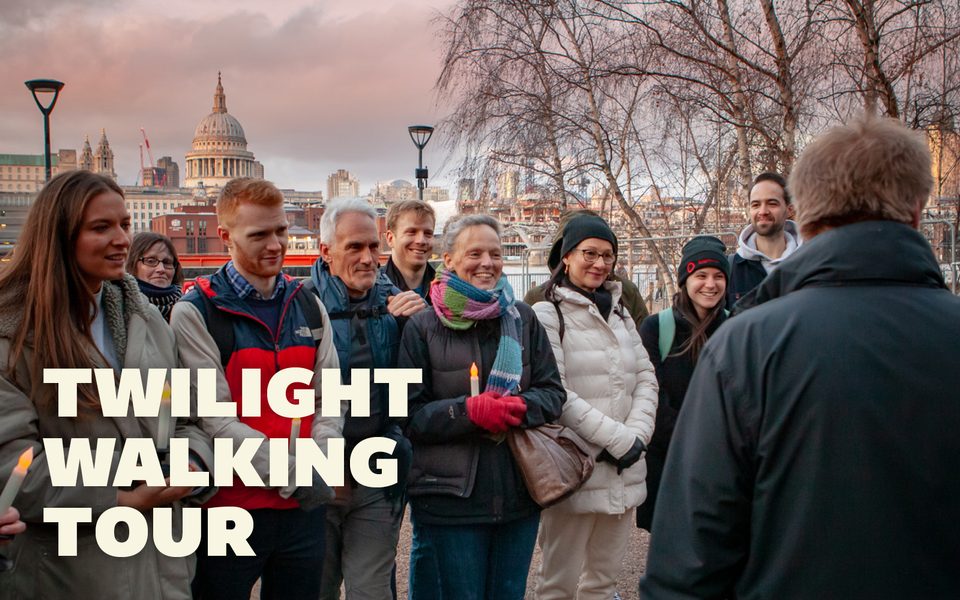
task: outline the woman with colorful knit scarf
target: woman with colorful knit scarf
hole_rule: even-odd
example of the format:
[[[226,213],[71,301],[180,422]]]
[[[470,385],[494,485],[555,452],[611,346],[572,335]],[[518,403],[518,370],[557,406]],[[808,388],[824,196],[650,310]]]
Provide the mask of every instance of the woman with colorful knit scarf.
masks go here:
[[[519,600],[525,596],[526,581],[539,523],[540,508],[530,497],[503,435],[512,427],[530,428],[558,420],[566,396],[547,335],[528,306],[516,300],[502,270],[503,264],[499,222],[486,215],[464,215],[449,221],[444,231],[443,264],[430,289],[433,309],[413,315],[403,331],[398,367],[422,369],[422,384],[410,386],[408,435],[414,444],[413,465],[408,487],[415,535],[426,559],[411,562],[411,590],[436,587],[430,597],[442,600]],[[479,386],[471,391],[471,364],[479,369]]]
[[[126,271],[135,277],[141,292],[151,304],[157,307],[168,323],[173,306],[181,297],[184,278],[179,260],[172,241],[166,236],[151,232],[142,232],[133,237],[126,263]]]

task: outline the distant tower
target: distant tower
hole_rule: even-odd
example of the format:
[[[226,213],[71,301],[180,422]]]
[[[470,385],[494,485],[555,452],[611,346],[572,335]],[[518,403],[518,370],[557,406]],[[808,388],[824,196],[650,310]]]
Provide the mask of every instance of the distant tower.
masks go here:
[[[101,129],[101,137],[97,147],[94,153],[94,172],[109,176],[116,181],[116,174],[114,170],[114,155],[110,147],[105,133],[105,129]]]
[[[94,170],[94,158],[92,149],[89,142],[89,136],[85,136],[85,140],[82,151],[78,167],[85,170],[92,171]]]

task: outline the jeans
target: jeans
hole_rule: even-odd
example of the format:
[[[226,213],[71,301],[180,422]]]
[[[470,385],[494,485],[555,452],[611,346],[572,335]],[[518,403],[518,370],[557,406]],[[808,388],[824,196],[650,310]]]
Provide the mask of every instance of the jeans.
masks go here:
[[[411,509],[410,516],[412,527],[412,539],[409,565],[409,586],[408,599],[428,599],[433,597],[437,594],[440,587],[439,576],[439,571],[436,565],[435,551],[428,541],[424,539],[416,523],[415,518]]]
[[[206,554],[207,542],[205,534],[197,554],[197,570],[192,587],[194,600],[248,600],[256,580],[261,579],[260,600],[314,600],[319,596],[325,546],[325,507],[308,512],[298,509],[250,509],[254,524],[253,532],[247,540],[256,556],[238,557],[229,548],[227,556],[210,556]],[[202,531],[206,532],[206,510]]]
[[[414,522],[417,537],[433,550],[435,575],[419,572],[411,574],[411,579],[439,580],[439,589],[430,595],[420,596],[420,586],[412,590],[411,600],[522,600],[525,594],[527,577],[538,530],[539,513],[528,517],[505,523],[469,525],[431,525]],[[431,566],[429,560],[413,564],[411,568],[420,571]]]

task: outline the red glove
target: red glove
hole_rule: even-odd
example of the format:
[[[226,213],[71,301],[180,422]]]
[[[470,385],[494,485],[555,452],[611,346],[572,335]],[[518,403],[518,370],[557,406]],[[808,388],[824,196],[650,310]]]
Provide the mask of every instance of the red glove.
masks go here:
[[[512,415],[521,419],[525,415],[527,408],[525,400],[519,396],[504,396],[500,399],[503,401],[509,401],[509,407]],[[519,425],[517,422],[514,426]]]
[[[509,427],[519,425],[521,421],[520,417],[526,410],[525,402],[520,398],[514,396],[510,397],[501,397],[497,394],[492,392],[485,392],[477,396],[468,397],[466,401],[467,413],[470,420],[478,426],[493,433],[499,433],[507,431]]]

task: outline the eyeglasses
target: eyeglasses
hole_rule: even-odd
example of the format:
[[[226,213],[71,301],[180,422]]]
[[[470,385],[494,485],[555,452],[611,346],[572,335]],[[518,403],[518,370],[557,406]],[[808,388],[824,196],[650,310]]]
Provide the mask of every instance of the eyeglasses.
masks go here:
[[[601,254],[591,249],[580,249],[584,261],[591,264],[595,262],[600,258],[602,258],[604,265],[612,265],[616,259],[616,255],[612,253],[607,253]]]
[[[154,268],[160,264],[162,264],[165,270],[174,270],[176,265],[175,261],[169,259],[165,259],[161,260],[154,257],[142,257],[138,260],[150,268]]]

